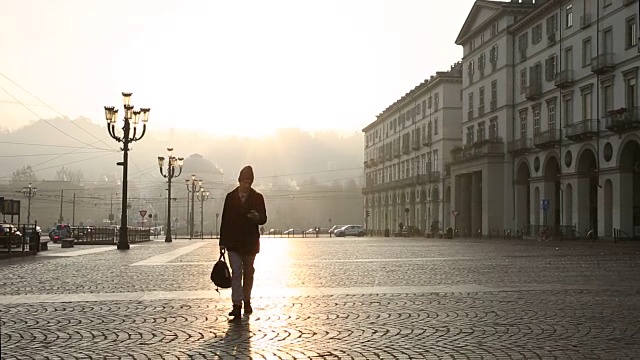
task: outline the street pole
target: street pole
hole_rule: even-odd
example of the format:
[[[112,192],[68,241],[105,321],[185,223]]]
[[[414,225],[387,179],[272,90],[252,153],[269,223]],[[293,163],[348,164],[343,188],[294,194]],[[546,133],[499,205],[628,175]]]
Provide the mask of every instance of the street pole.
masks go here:
[[[127,198],[128,174],[128,160],[129,144],[143,138],[146,132],[146,125],[150,111],[149,107],[134,111],[134,106],[130,104],[130,101],[132,93],[127,93],[123,92],[124,114],[122,132],[122,137],[116,134],[116,130],[115,125],[117,121],[118,110],[111,106],[105,106],[105,115],[109,135],[115,140],[122,143],[123,161],[116,164],[123,167],[121,223],[120,228],[117,249],[124,250],[130,249],[128,234],[127,214],[128,208]],[[137,126],[141,119],[143,126],[142,133],[136,138]],[[133,122],[133,129],[130,128]]]
[[[63,218],[63,206],[64,190],[61,190],[61,195],[60,208],[59,219],[58,223],[62,223],[64,219]]]
[[[72,226],[75,226],[75,211],[76,199],[76,195],[74,192],[73,197],[72,215]]]
[[[181,175],[183,166],[183,157],[177,158],[170,154],[174,148],[167,148],[169,155],[167,163],[167,168],[166,173],[163,173],[163,166],[165,158],[163,157],[158,157],[158,163],[160,170],[161,175],[167,179],[168,188],[167,205],[167,215],[166,219],[167,223],[167,228],[165,234],[165,242],[172,242],[171,225],[171,202],[172,198],[171,193],[171,189],[172,179]],[[176,174],[176,166],[178,166],[180,171]]]
[[[27,185],[29,186],[23,187],[23,194],[28,197],[28,207],[27,220],[27,224],[30,224],[31,208],[31,201],[32,197],[36,195],[37,188],[32,186],[32,182]]]
[[[195,226],[194,222],[195,218],[194,214],[195,208],[195,200],[196,192],[199,192],[202,187],[202,180],[196,179],[196,175],[192,174],[190,180],[186,178],[185,182],[187,187],[188,195],[191,194],[191,212],[190,217],[188,214],[188,223],[190,224],[189,233],[189,239],[191,240],[194,236],[194,230]],[[189,208],[187,205],[187,213],[189,212]],[[187,200],[189,197],[187,195]]]
[[[203,221],[204,217],[203,210],[203,202],[209,198],[209,191],[205,191],[203,187],[201,186],[199,191],[197,195],[200,202],[201,217],[200,222],[200,236],[202,240],[204,238],[203,233]]]
[[[219,237],[218,228],[218,223],[219,213],[216,213],[215,217],[216,219],[215,228],[216,226],[216,237]]]

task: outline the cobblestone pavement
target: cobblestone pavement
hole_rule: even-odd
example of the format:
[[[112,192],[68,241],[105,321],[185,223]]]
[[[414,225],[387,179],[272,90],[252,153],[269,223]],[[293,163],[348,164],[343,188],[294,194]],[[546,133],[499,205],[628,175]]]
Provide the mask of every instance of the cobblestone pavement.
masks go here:
[[[543,242],[487,239],[465,240],[374,238],[339,239],[331,238],[293,239],[265,238],[256,262],[256,285],[254,289],[254,315],[229,323],[230,290],[217,293],[207,277],[217,254],[217,240],[199,241],[180,240],[169,244],[159,241],[138,245],[125,252],[102,246],[65,249],[55,246],[34,258],[0,260],[0,291],[1,359],[421,359],[640,359],[640,244],[597,244],[581,242]]]

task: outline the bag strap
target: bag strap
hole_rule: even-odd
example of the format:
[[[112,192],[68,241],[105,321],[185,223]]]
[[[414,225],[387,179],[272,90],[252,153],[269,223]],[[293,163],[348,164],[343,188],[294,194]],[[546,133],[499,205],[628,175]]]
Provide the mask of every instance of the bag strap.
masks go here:
[[[221,260],[226,262],[225,259],[226,250],[225,249],[221,249],[220,252],[219,262]]]

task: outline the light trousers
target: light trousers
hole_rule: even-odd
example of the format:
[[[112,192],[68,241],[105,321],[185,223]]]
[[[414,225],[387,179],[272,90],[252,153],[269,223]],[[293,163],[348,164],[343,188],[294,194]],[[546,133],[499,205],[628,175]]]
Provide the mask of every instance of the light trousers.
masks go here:
[[[242,255],[233,251],[228,251],[228,254],[231,268],[232,282],[232,301],[234,305],[239,305],[243,302],[250,302],[255,270],[254,263],[256,255]]]

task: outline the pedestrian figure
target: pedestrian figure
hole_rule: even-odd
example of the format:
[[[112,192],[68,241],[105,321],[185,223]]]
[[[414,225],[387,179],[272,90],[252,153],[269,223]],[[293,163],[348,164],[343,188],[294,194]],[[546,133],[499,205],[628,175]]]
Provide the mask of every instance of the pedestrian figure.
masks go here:
[[[258,226],[266,223],[267,219],[264,197],[252,188],[254,177],[252,166],[246,166],[241,170],[238,180],[239,186],[226,195],[222,215],[220,231],[220,250],[226,249],[228,252],[232,276],[232,291],[231,295],[233,306],[229,316],[238,317],[241,313],[242,307],[244,303],[244,315],[252,314],[251,298],[254,276],[254,260],[260,248],[260,234]]]
[[[401,233],[404,226],[403,222],[401,220],[398,225],[399,226],[399,230]]]

